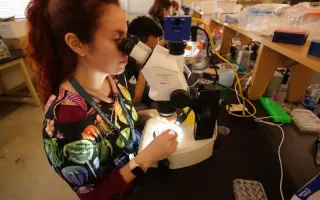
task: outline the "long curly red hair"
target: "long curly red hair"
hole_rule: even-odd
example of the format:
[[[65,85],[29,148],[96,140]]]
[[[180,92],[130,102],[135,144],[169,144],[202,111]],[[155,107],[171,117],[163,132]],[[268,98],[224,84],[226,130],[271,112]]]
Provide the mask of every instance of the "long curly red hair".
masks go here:
[[[38,81],[38,87],[42,103],[45,104],[53,92],[58,89],[62,81],[70,77],[73,73],[77,64],[77,56],[67,45],[64,38],[67,33],[74,33],[82,43],[88,44],[92,41],[93,36],[99,25],[99,20],[105,11],[107,5],[112,4],[119,5],[118,0],[31,0],[26,9],[26,17],[28,21],[28,44],[26,50],[31,65],[37,75]]]

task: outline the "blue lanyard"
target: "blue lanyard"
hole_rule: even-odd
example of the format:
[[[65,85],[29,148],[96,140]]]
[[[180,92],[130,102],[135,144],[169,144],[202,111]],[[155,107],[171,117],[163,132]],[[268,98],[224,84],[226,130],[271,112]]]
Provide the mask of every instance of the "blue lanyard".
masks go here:
[[[128,111],[124,103],[123,95],[122,94],[120,90],[117,85],[118,93],[117,98],[119,99],[120,105],[125,114],[125,117],[127,121],[130,128],[130,134],[132,138],[133,144],[133,148],[130,144],[126,138],[122,135],[120,131],[109,119],[107,114],[103,112],[93,99],[91,95],[88,94],[82,86],[78,83],[76,79],[72,77],[69,80],[70,83],[79,94],[81,96],[85,99],[85,101],[91,105],[101,117],[110,127],[112,130],[116,130],[122,139],[126,144],[126,148],[128,148],[131,154],[132,153],[137,153],[138,145],[137,139],[136,138],[136,134],[133,123],[130,116]]]

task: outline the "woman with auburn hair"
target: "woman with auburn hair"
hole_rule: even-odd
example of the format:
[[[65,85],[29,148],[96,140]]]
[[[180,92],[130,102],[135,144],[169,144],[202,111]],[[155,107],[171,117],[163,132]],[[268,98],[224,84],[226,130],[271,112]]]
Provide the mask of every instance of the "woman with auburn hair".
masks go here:
[[[164,34],[164,17],[168,16],[170,12],[171,7],[171,3],[170,0],[154,0],[154,3],[149,10],[149,14],[150,16],[154,21],[163,31]],[[163,34],[160,38],[159,44],[163,46],[164,45],[168,43],[164,40],[164,38]]]
[[[149,166],[167,157],[177,149],[177,135],[168,130],[157,137],[143,150],[137,153],[141,135],[135,128],[135,123],[138,119],[138,115],[131,103],[131,98],[127,90],[123,74],[128,57],[118,49],[119,42],[126,36],[127,27],[125,16],[120,7],[117,0],[31,0],[26,11],[26,15],[29,26],[28,37],[29,45],[27,49],[28,56],[34,64],[39,82],[39,92],[46,111],[43,126],[43,139],[44,149],[50,164],[59,176],[76,192],[80,199],[91,200],[106,200],[117,196],[127,190],[135,178],[144,174]]]
[[[172,10],[172,14],[174,15],[178,15],[179,13],[179,6],[178,2],[177,2],[173,0],[172,2],[171,0]]]

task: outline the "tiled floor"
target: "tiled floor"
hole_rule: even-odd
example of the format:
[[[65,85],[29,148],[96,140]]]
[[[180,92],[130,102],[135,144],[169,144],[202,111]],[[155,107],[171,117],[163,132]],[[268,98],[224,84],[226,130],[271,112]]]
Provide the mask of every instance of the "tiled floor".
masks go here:
[[[50,167],[46,159],[43,149],[41,132],[42,122],[44,113],[43,108],[25,104],[9,104],[5,103],[0,105],[0,200],[74,200],[78,199],[76,195],[69,187]]]

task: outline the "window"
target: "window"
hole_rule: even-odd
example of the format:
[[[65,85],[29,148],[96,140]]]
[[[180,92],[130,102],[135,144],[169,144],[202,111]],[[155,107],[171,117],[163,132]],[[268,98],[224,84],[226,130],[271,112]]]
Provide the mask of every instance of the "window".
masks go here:
[[[0,18],[4,18],[8,17],[15,16],[15,18],[25,18],[25,10],[30,0],[0,0]]]

